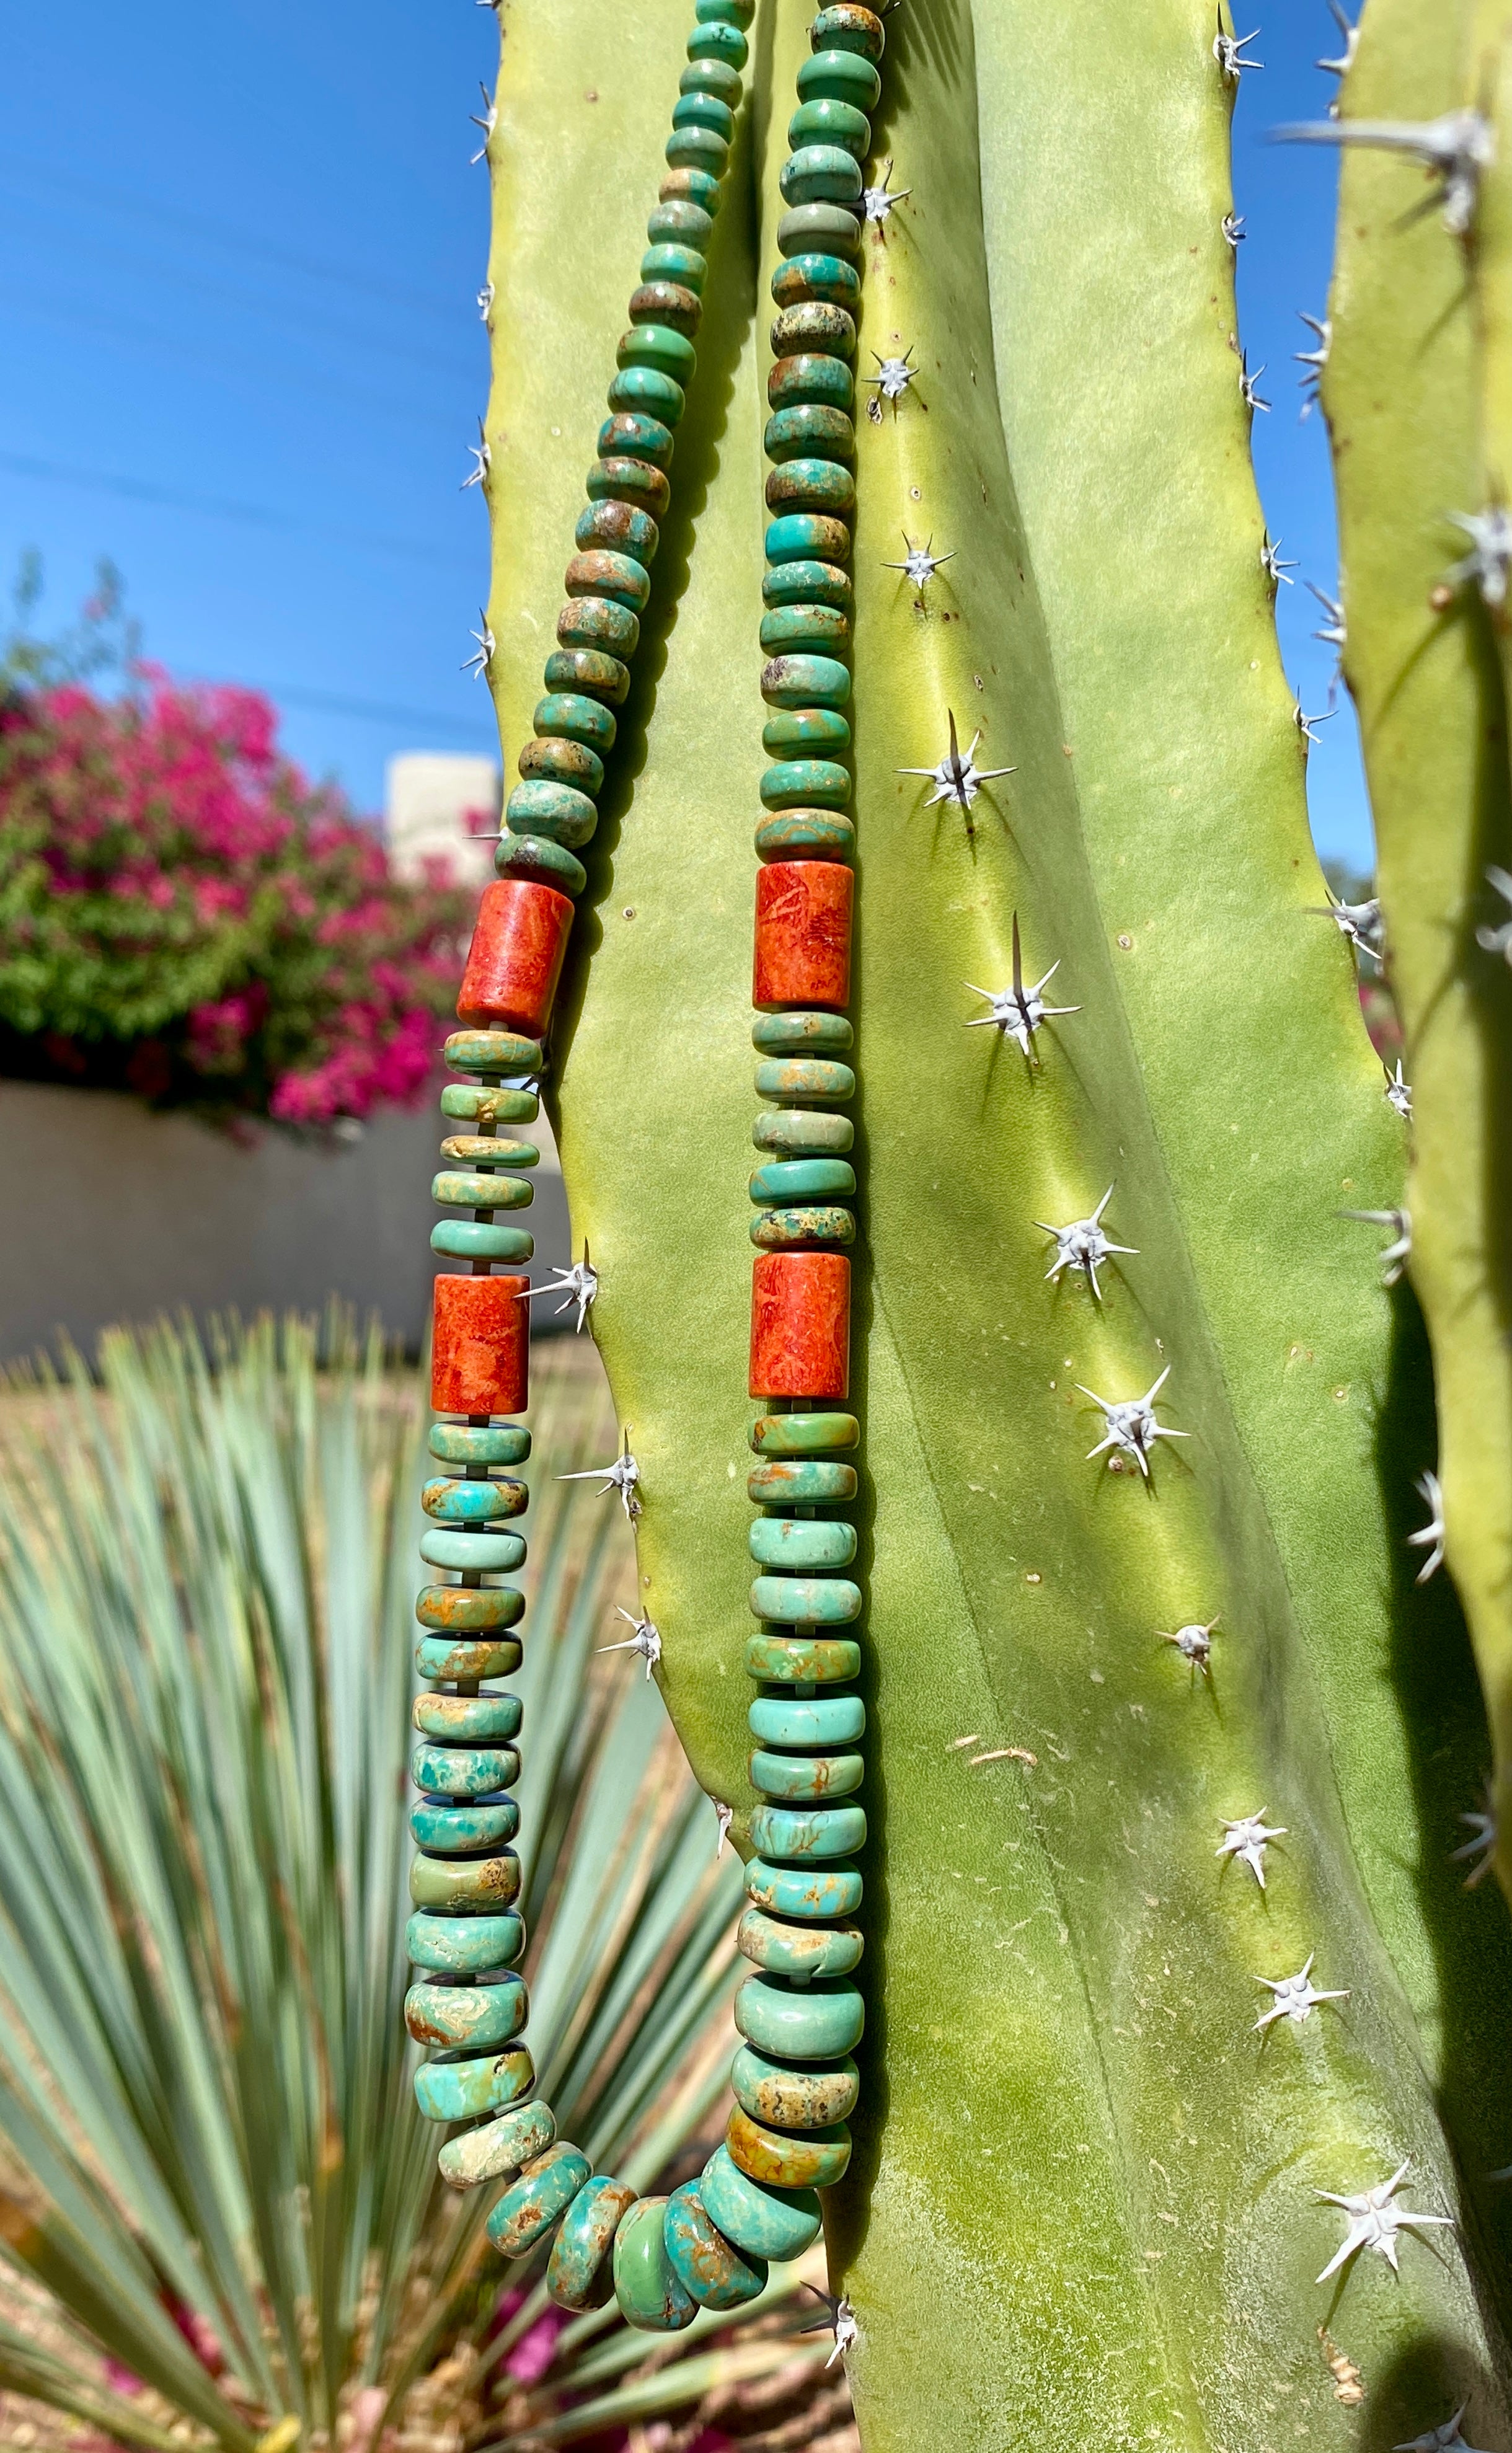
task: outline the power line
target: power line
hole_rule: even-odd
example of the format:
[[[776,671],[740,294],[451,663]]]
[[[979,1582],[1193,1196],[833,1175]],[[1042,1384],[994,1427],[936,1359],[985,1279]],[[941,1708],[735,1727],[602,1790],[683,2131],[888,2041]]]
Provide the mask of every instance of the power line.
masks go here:
[[[248,684],[240,686],[255,688],[274,702],[359,720],[429,728],[497,748],[497,735],[486,720],[476,724],[433,710],[420,710],[383,702],[352,699],[294,686],[269,684]]]

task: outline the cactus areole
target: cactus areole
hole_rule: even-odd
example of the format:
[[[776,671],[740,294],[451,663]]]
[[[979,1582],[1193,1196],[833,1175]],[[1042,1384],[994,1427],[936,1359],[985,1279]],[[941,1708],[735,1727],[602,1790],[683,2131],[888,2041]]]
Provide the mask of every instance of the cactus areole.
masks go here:
[[[474,470],[495,542],[478,652],[517,771],[448,1052],[434,1346],[437,1479],[426,1484],[409,2021],[448,2182],[496,2187],[487,2233],[568,2310],[606,2304],[654,2335],[737,2308],[826,2233],[831,2325],[867,2453],[1361,2443],[1512,2445],[1506,2322],[1512,2311],[1512,1953],[1496,1854],[1488,1733],[1451,1570],[1464,1535],[1440,1461],[1414,1256],[1440,1250],[1431,1190],[1403,1199],[1420,1068],[1387,1081],[1360,1026],[1355,965],[1391,947],[1322,889],[1305,826],[1305,746],[1271,627],[1277,575],[1247,463],[1255,378],[1235,355],[1228,117],[1252,40],[1196,0],[1140,0],[1086,29],[1032,0],[836,1],[647,0],[627,20],[591,0],[501,0],[502,73],[480,121],[495,210],[483,309],[496,366]],[[593,1328],[625,1433],[576,1505],[622,1504],[637,1536],[638,1599],[604,1630],[615,1674],[654,1676],[747,1880],[727,2120],[700,2174],[642,2199],[557,2133],[529,2062],[515,1859],[519,1659],[529,1296],[539,1291]],[[1499,156],[1458,70],[1438,61],[1406,157],[1437,180],[1412,245],[1462,250]],[[550,1100],[584,1258],[532,1288],[526,1207],[539,1076]],[[1465,520],[1480,603],[1500,621],[1500,543]],[[1512,862],[1504,792],[1482,856]],[[1348,1223],[1390,1225],[1383,1268]]]

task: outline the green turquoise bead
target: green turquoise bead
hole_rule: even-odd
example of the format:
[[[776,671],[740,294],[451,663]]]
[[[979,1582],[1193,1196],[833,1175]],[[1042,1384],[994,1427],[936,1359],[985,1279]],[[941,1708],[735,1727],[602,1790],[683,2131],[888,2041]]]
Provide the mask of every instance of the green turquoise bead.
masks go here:
[[[460,1572],[505,1573],[520,1563],[524,1546],[517,1536],[492,1533],[437,1530],[425,1532],[418,1546],[421,1559],[431,1566]]]
[[[702,302],[697,294],[675,283],[655,282],[643,285],[633,291],[627,307],[632,324],[666,325],[681,333],[691,342],[699,329],[703,313]]]
[[[865,1762],[859,1753],[826,1756],[788,1755],[756,1749],[749,1758],[750,1783],[764,1797],[788,1804],[808,1804],[855,1794],[865,1779]]]
[[[509,1676],[517,1670],[523,1657],[523,1646],[513,1638],[498,1642],[471,1641],[457,1642],[448,1638],[423,1638],[415,1647],[414,1665],[421,1678],[433,1681],[468,1681]]]
[[[611,499],[590,502],[578,518],[574,531],[575,544],[584,551],[619,552],[633,558],[635,565],[647,570],[654,561],[661,535],[656,519],[637,507]],[[596,748],[607,748],[596,734],[567,724],[541,723],[539,707],[536,711],[535,728],[538,733],[565,732]],[[587,701],[575,703],[603,721],[605,711]],[[609,743],[613,738],[613,720],[609,718]]]
[[[848,2118],[860,2098],[859,2076],[854,2061],[843,2057],[831,2064],[788,2068],[746,2044],[737,2050],[730,2071],[731,2087],[737,2101],[750,2117],[783,2129],[806,2130],[824,2128]]]
[[[788,760],[774,763],[764,771],[759,788],[764,807],[776,809],[796,806],[843,807],[850,798],[852,784],[849,770],[836,762],[820,760]],[[814,617],[807,626],[814,644],[831,644],[824,635],[824,625],[832,624],[848,632],[845,618],[823,608],[806,608]],[[785,642],[766,638],[769,628],[790,624],[797,632],[800,625],[795,608],[766,617],[762,625],[762,645],[781,646]]]
[[[721,2232],[748,2256],[786,2262],[803,2255],[820,2234],[822,2216],[818,2197],[810,2190],[780,2191],[769,2188],[742,2173],[722,2144],[705,2166],[698,2183],[699,2194],[707,2215]]]
[[[603,2176],[594,2176],[578,2191],[564,2215],[551,2249],[545,2281],[548,2297],[558,2305],[577,2312],[603,2305],[613,2296],[612,2249],[618,2224],[636,2204],[636,2192],[626,2184]]]
[[[772,1865],[761,1858],[752,1858],[745,1868],[746,1893],[755,1905],[785,1919],[830,1920],[854,1913],[863,1899],[863,1879],[858,1868],[848,1864],[786,1866]]]
[[[588,471],[585,483],[590,504],[618,504],[637,510],[657,521],[665,520],[670,502],[670,484],[664,471],[652,466],[648,460],[628,456],[601,457]]]
[[[454,1985],[421,1983],[411,1986],[406,1997],[405,2018],[408,2030],[413,2041],[433,2047],[486,2052],[508,2044],[524,2027],[528,2012],[528,1993],[522,1979],[507,1972],[489,1983]]]
[[[469,1854],[483,1848],[504,1845],[518,1834],[519,1809],[513,1798],[495,1798],[484,1803],[419,1802],[410,1809],[409,1827],[416,1844],[433,1854]]]
[[[769,703],[784,707],[804,708],[815,705],[842,708],[849,701],[851,682],[848,668],[834,659],[811,654],[792,654],[774,658],[764,668],[761,677],[762,695]]]
[[[713,2225],[691,2181],[675,2189],[665,2204],[664,2234],[666,2252],[684,2288],[698,2304],[721,2311],[731,2309],[757,2298],[767,2283],[768,2266],[763,2258],[747,2259]]]
[[[752,1734],[766,1746],[810,1747],[850,1744],[860,1740],[865,1728],[865,1707],[861,1696],[849,1694],[800,1700],[782,1695],[755,1697],[748,1708],[747,1721]]]
[[[672,166],[667,178],[663,181],[658,193],[664,201],[670,197],[686,199],[706,211],[712,218],[717,218],[722,203],[721,172],[710,166],[690,162]]]
[[[512,1742],[522,1726],[523,1705],[517,1693],[489,1693],[471,1696],[450,1695],[418,1695],[412,1707],[412,1724],[421,1734],[447,1744],[475,1745]]]
[[[495,872],[502,877],[514,877],[544,884],[573,896],[581,894],[587,885],[587,871],[566,846],[533,834],[521,835],[510,832],[501,837],[494,853]]]
[[[530,1261],[534,1252],[534,1238],[527,1230],[477,1221],[440,1220],[430,1232],[430,1247],[439,1257],[520,1263]]]
[[[707,259],[695,249],[678,245],[660,245],[647,249],[640,262],[640,278],[642,282],[669,281],[698,295],[702,294],[707,269]]]
[[[714,228],[713,216],[697,204],[681,198],[672,198],[659,203],[647,218],[647,237],[653,245],[669,242],[685,245],[706,252]]]
[[[776,361],[767,377],[768,405],[773,411],[784,411],[802,407],[823,408],[838,412],[850,412],[854,398],[854,380],[849,367],[833,355],[802,351]]]
[[[437,2159],[442,2175],[453,2187],[469,2188],[538,2160],[551,2148],[556,2124],[548,2104],[538,2099],[517,2105],[485,2126],[448,2141]]]
[[[791,1010],[755,1016],[751,1029],[752,1045],[765,1054],[828,1055],[850,1049],[854,1039],[853,1026],[846,1016],[825,1011]],[[832,1182],[807,1184],[802,1188],[816,1190],[854,1189],[854,1179],[846,1187]],[[797,1178],[784,1178],[784,1183],[797,1188]]]
[[[836,656],[848,655],[851,644],[851,623],[848,614],[838,607],[801,602],[785,604],[765,612],[759,627],[759,643],[767,655],[813,650]],[[795,778],[790,797],[795,800],[809,797],[796,788],[799,779]],[[826,796],[822,789],[812,796],[823,803]]]
[[[536,1091],[505,1087],[499,1085],[482,1086],[451,1082],[444,1087],[439,1103],[442,1113],[449,1119],[471,1123],[478,1127],[535,1121],[539,1113],[539,1098]]]
[[[749,52],[746,38],[736,26],[723,23],[711,23],[697,27],[687,39],[686,50],[690,60],[718,60],[738,70],[745,67]]]
[[[611,382],[607,396],[610,409],[637,409],[661,419],[664,426],[676,426],[687,403],[682,385],[654,367],[622,367]]]
[[[854,318],[843,309],[815,300],[786,309],[774,318],[767,330],[773,356],[780,361],[793,354],[822,353],[848,361],[855,356],[857,335]]]
[[[691,377],[696,366],[696,351],[687,337],[666,325],[647,324],[632,327],[622,335],[617,348],[617,363],[621,369],[646,368],[658,371],[664,379],[669,379],[679,391]]]
[[[519,1774],[519,1756],[512,1747],[472,1748],[423,1745],[413,1750],[410,1772],[416,1788],[426,1794],[442,1797],[479,1797],[512,1786]]]
[[[762,1805],[752,1811],[748,1833],[756,1853],[781,1861],[851,1856],[865,1845],[866,1826],[865,1810],[853,1805],[802,1811],[777,1805]]]
[[[762,1566],[791,1570],[808,1570],[846,1567],[856,1558],[857,1537],[854,1526],[845,1521],[766,1517],[753,1520],[748,1529],[749,1554]],[[806,1744],[819,1741],[796,1739],[782,1743]]]
[[[825,1626],[849,1624],[860,1616],[864,1603],[860,1587],[846,1578],[757,1577],[750,1587],[749,1605],[756,1616],[777,1624]]]
[[[452,1635],[505,1629],[515,1625],[524,1611],[524,1595],[514,1587],[468,1588],[450,1585],[426,1586],[416,1599],[416,1617],[422,1625]],[[438,1425],[437,1429],[463,1427]]]
[[[522,1879],[518,1857],[510,1850],[502,1850],[480,1856],[444,1858],[421,1853],[411,1860],[408,1874],[408,1894],[414,1907],[437,1914],[452,1916],[492,1915],[516,1905]]]
[[[845,1102],[855,1096],[856,1079],[853,1069],[842,1062],[823,1058],[784,1056],[766,1058],[755,1069],[755,1086],[758,1095],[769,1099]]]
[[[792,149],[820,145],[844,148],[858,163],[864,163],[871,146],[871,126],[866,114],[844,100],[817,99],[803,101],[788,120],[787,138]]]
[[[801,808],[771,812],[759,823],[753,838],[756,851],[763,861],[810,858],[849,862],[855,850],[855,824],[842,811]]]
[[[595,751],[586,745],[561,736],[537,737],[521,748],[517,763],[519,774],[525,781],[546,781],[573,786],[591,796],[601,788],[604,776],[604,764]]]
[[[811,560],[778,565],[763,576],[763,605],[772,608],[798,604],[821,604],[849,614],[853,609],[853,588],[848,574],[838,567]],[[844,719],[829,718],[841,726],[843,742],[849,743],[849,728]],[[786,745],[766,742],[768,748]]]
[[[726,102],[708,90],[684,88],[672,112],[672,129],[703,128],[721,138],[727,148],[734,131],[734,114]]]
[[[841,52],[860,55],[875,65],[882,58],[886,37],[881,19],[868,10],[846,5],[826,7],[809,25],[810,50],[817,54],[828,49]]]
[[[509,794],[505,812],[507,828],[518,836],[536,835],[572,847],[588,841],[597,825],[597,807],[587,794],[565,784],[530,781],[517,785]]]
[[[841,1981],[794,1989],[761,1972],[746,1978],[737,1991],[734,2004],[735,2024],[743,2036],[759,2049],[779,2060],[813,2061],[836,2059],[851,2051],[865,2030],[865,2004],[858,1987]]]
[[[852,2141],[844,2124],[793,2134],[763,2125],[737,2107],[729,2117],[725,2143],[735,2164],[765,2185],[784,2190],[831,2186],[843,2177],[850,2160]]]
[[[543,697],[535,706],[532,716],[533,731],[540,737],[555,736],[578,741],[605,756],[612,748],[617,733],[617,721],[611,710],[593,699],[574,693],[555,692]],[[594,513],[586,511],[578,525],[578,542],[584,543],[583,526]],[[647,518],[644,523],[656,535],[655,522]]]
[[[648,569],[629,552],[595,547],[576,556],[568,564],[564,579],[568,594],[582,598],[605,599],[638,616],[648,600],[650,585]],[[539,758],[539,748],[522,753],[522,760]],[[583,759],[594,754],[578,748],[576,755]],[[522,762],[522,772],[533,771]],[[570,775],[567,780],[582,780]],[[585,783],[584,788],[594,788]]]
[[[855,1132],[849,1119],[841,1115],[797,1109],[767,1109],[757,1114],[751,1136],[757,1147],[793,1155],[842,1155],[852,1147]]]
[[[761,1250],[806,1249],[829,1246],[849,1246],[856,1240],[855,1217],[846,1209],[829,1205],[766,1210],[750,1222],[749,1240]]]
[[[543,675],[549,688],[580,692],[594,692],[612,705],[622,705],[627,694],[630,678],[628,667],[611,655],[596,650],[555,650],[547,657]]]
[[[451,1169],[442,1171],[432,1179],[431,1197],[439,1205],[491,1211],[529,1206],[533,1199],[533,1188],[527,1179],[506,1174]]]
[[[860,200],[863,185],[862,171],[854,154],[842,147],[825,144],[804,145],[788,155],[780,174],[780,189],[786,204],[799,207],[822,203],[851,206]]]
[[[795,85],[802,103],[836,99],[863,113],[873,113],[881,93],[881,79],[875,65],[852,51],[839,47],[821,49],[800,66]]]
[[[699,24],[722,22],[740,29],[749,28],[755,13],[755,0],[695,0],[695,18]]]
[[[811,514],[790,513],[771,522],[765,531],[764,548],[767,565],[776,565],[803,559],[812,559],[839,564],[849,557],[851,547],[850,531],[843,521]],[[806,702],[800,699],[790,703],[801,705]]]
[[[855,486],[853,474],[839,459],[801,457],[786,460],[769,470],[765,487],[765,501],[771,511],[813,511],[844,518],[849,515],[855,508]],[[794,411],[784,414],[797,416],[822,413]],[[822,412],[832,417],[837,412]]]
[[[417,1912],[409,1917],[406,1930],[406,1954],[413,1965],[449,1975],[478,1973],[511,1964],[524,1953],[525,1928],[521,1918],[510,1913],[488,1917],[448,1917]]]
[[[445,1524],[479,1525],[512,1516],[521,1512],[516,1495],[519,1486],[507,1482],[438,1479],[423,1485],[420,1504],[428,1517]],[[522,1558],[525,1546],[520,1545]]]
[[[723,173],[727,164],[729,148],[726,142],[711,130],[699,127],[684,127],[673,131],[664,148],[664,157],[671,168],[702,170],[717,180]]]
[[[584,648],[623,658],[633,655],[639,640],[639,620],[630,608],[604,596],[584,596],[569,600],[557,616],[556,634],[563,647]]]
[[[627,457],[648,463],[660,470],[671,465],[675,440],[668,427],[656,416],[643,410],[626,409],[607,419],[600,428],[596,448],[599,461],[619,460]]]
[[[805,1413],[767,1414],[757,1419],[749,1432],[749,1446],[762,1456],[803,1456],[856,1447],[861,1438],[858,1419],[842,1411]]]
[[[441,1144],[441,1155],[453,1166],[483,1169],[530,1167],[538,1164],[541,1152],[535,1146],[491,1133],[448,1136]]]
[[[534,2084],[534,2072],[529,2052],[521,2049],[497,2054],[480,2053],[457,2060],[436,2060],[423,2065],[414,2073],[414,2093],[421,2116],[435,2122],[458,2122],[502,2112]]]
[[[762,747],[772,758],[780,758],[796,750],[812,757],[817,750],[834,756],[850,748],[850,726],[829,707],[781,708],[762,725]],[[765,1015],[764,1020],[791,1021],[792,1015]],[[811,569],[814,566],[800,564],[795,568]],[[848,1037],[843,1044],[849,1047]]]
[[[854,457],[855,440],[853,423],[846,411],[822,404],[787,408],[768,418],[764,432],[764,451],[770,462],[787,464],[809,453],[841,462]],[[830,500],[826,494],[824,506],[827,508]]]
[[[852,1682],[860,1673],[860,1645],[851,1638],[785,1636],[766,1628],[747,1639],[743,1660],[748,1677],[759,1682],[804,1686]]]
[[[754,1505],[776,1507],[847,1504],[857,1496],[858,1479],[854,1466],[826,1460],[773,1460],[755,1467],[747,1477],[747,1495]]]
[[[771,276],[770,289],[773,302],[784,310],[815,304],[846,311],[853,348],[855,328],[849,312],[859,304],[861,285],[858,270],[840,254],[826,251],[805,251],[792,254],[778,264]],[[843,336],[844,326],[835,326],[837,336]]]
[[[531,1434],[524,1425],[511,1423],[474,1425],[437,1420],[429,1427],[427,1446],[431,1455],[445,1462],[493,1466],[517,1465],[527,1460],[531,1453]],[[523,1492],[527,1503],[529,1487],[522,1483],[514,1486]],[[523,1513],[523,1504],[509,1512]]]
[[[789,258],[802,253],[824,252],[853,258],[860,252],[861,231],[855,214],[837,203],[814,201],[796,205],[780,216],[777,229],[777,240],[780,255]]]
[[[731,113],[738,107],[742,90],[742,80],[738,71],[722,61],[693,62],[679,74],[679,90],[681,94],[700,92],[715,96],[729,107]]]
[[[526,1075],[539,1071],[544,1062],[541,1042],[517,1033],[488,1029],[464,1029],[449,1034],[444,1045],[445,1062],[456,1072],[479,1074]]]
[[[621,2313],[630,2326],[649,2332],[671,2333],[685,2329],[697,2314],[697,2303],[684,2286],[666,2246],[664,2221],[667,2201],[659,2196],[640,2200],[622,2219],[615,2235],[613,2253],[614,2294]]]

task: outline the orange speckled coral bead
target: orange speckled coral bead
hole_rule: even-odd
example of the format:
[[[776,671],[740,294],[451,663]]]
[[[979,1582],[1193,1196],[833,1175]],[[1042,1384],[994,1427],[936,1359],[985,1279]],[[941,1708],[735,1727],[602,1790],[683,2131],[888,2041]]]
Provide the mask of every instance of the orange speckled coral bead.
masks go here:
[[[753,1269],[749,1387],[752,1397],[846,1398],[848,1390],[850,1263],[844,1254],[791,1250],[764,1254]]]
[[[759,1009],[790,1005],[837,1009],[848,1004],[853,879],[851,869],[841,863],[817,861],[771,862],[757,873],[755,947],[752,1002]]]
[[[516,1275],[468,1277],[447,1274],[434,1279],[431,1405],[436,1413],[454,1415],[507,1415],[524,1410],[528,1399],[528,1308],[521,1298],[528,1291],[529,1279]]]
[[[507,877],[487,885],[483,894],[457,1007],[458,1018],[468,1027],[505,1027],[538,1039],[548,1022],[575,909],[569,897],[544,884]]]

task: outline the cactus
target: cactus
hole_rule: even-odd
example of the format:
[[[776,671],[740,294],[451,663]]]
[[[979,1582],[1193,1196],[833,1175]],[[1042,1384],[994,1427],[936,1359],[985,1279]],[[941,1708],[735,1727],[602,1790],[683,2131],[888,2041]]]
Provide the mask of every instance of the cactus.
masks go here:
[[[1353,948],[1330,921],[1304,819],[1303,744],[1281,673],[1247,440],[1251,388],[1234,335],[1227,115],[1243,61],[1202,0],[1141,0],[1098,21],[1017,1],[912,0],[893,17],[869,180],[891,159],[905,200],[865,230],[860,364],[903,369],[856,429],[857,1148],[865,1161],[852,1312],[852,1403],[865,1426],[866,2037],[853,2164],[826,2204],[831,2280],[855,2311],[848,2363],[866,2449],[1263,2440],[1272,2412],[1326,2444],[1351,2442],[1363,2396],[1375,2443],[1423,2437],[1467,2399],[1480,2443],[1504,2430],[1509,2308],[1505,2018],[1512,1948],[1494,1885],[1466,1902],[1448,1860],[1486,1745],[1473,1665],[1448,1579],[1416,1585],[1414,1481],[1436,1464],[1430,1366],[1406,1284],[1386,1291],[1355,1211],[1401,1207],[1407,1136],[1359,1023]],[[788,107],[808,11],[764,0],[634,686],[608,768],[555,1028],[550,1099],[576,1223],[599,1277],[592,1323],[638,1465],[640,1606],[660,1634],[659,1681],[697,1775],[749,1852],[746,1374],[750,1266],[740,1183],[750,1127],[750,921],[762,766],[757,689],[766,309]],[[610,367],[685,30],[683,0],[647,0],[629,30],[585,0],[531,11],[505,2],[491,170],[488,670],[507,752],[527,740],[561,559],[601,411],[585,369]],[[1006,993],[1020,975],[1063,1008],[1054,1022]]]

